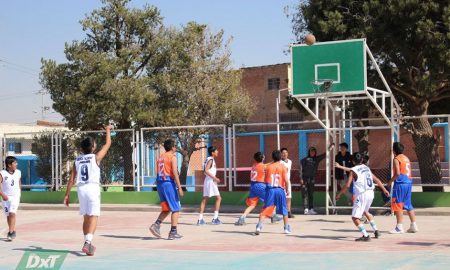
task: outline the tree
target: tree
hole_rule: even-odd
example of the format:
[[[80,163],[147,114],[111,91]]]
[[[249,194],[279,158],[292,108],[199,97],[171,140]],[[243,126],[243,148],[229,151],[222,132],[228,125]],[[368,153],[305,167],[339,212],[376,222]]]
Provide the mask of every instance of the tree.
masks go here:
[[[210,123],[218,124],[230,122],[237,119],[246,119],[251,109],[249,97],[239,89],[240,73],[231,69],[228,45],[224,44],[222,31],[217,34],[211,34],[205,25],[190,23],[181,29],[164,26],[159,11],[156,7],[146,5],[141,9],[132,9],[128,7],[129,0],[102,0],[104,5],[99,10],[95,10],[81,22],[87,38],[64,45],[67,63],[58,64],[53,60],[42,60],[41,84],[49,92],[54,103],[53,108],[64,116],[70,129],[90,130],[95,129],[111,120],[121,129],[161,126],[189,123],[195,125]],[[130,136],[121,136],[125,170],[124,174],[125,184],[133,184],[132,148]],[[188,146],[182,146],[180,152],[187,151],[186,156],[190,151]]]
[[[88,15],[81,23],[87,37],[83,40],[65,44],[65,53],[68,63],[58,64],[53,60],[42,60],[41,85],[48,90],[54,103],[53,108],[63,115],[70,129],[90,130],[97,129],[111,120],[116,124],[116,128],[125,129],[131,128],[142,123],[141,118],[150,119],[157,113],[153,108],[156,95],[147,87],[153,75],[164,67],[164,46],[160,43],[164,41],[164,30],[158,8],[146,6],[142,9],[127,9],[128,0],[102,0],[104,6]],[[129,136],[121,136],[125,161],[125,184],[133,184],[132,147]]]
[[[346,1],[342,0],[328,1],[302,1],[298,4],[292,17],[293,31],[298,40],[302,40],[307,32],[312,32],[319,41],[327,41],[354,38],[367,38],[367,42],[390,86],[402,106],[404,114],[408,115],[419,116],[427,115],[434,104],[443,100],[450,101],[450,33],[450,6],[448,1],[410,1],[402,0],[392,1],[388,0],[380,1]],[[411,121],[409,131],[412,135],[422,177],[432,183],[440,183],[442,178],[438,149],[439,140],[433,134],[431,123],[426,118],[420,118]],[[442,188],[428,188],[423,191],[441,191]],[[374,82],[374,76],[369,75],[369,81]]]
[[[158,103],[163,117],[158,120],[159,126],[176,126],[221,124],[230,125],[234,122],[246,121],[250,115],[253,107],[249,95],[240,86],[241,72],[231,68],[231,53],[229,49],[229,41],[224,44],[223,31],[213,34],[206,25],[190,22],[179,31],[172,29],[170,36],[172,48],[168,57],[168,66],[167,71],[160,74],[152,87],[161,98]],[[211,130],[195,128],[195,129],[172,131],[178,143],[178,150],[183,156],[180,177],[185,184],[191,155],[199,149],[199,142],[206,136],[221,136],[215,132],[211,134]]]

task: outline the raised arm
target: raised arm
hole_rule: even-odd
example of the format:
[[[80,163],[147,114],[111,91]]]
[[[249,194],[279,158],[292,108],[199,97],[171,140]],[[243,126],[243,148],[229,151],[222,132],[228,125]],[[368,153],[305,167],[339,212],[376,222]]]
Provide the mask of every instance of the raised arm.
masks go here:
[[[70,196],[70,192],[72,188],[75,183],[75,180],[77,173],[75,164],[74,163],[72,170],[70,178],[68,182],[67,187],[66,193],[64,199],[64,204],[67,206],[69,206]]]
[[[317,155],[317,161],[319,162],[323,160],[326,156],[326,152],[322,153],[321,155]],[[328,147],[328,151],[330,151],[334,148],[335,144],[333,143],[331,143]]]
[[[100,163],[106,155],[111,145],[111,133],[112,125],[107,125],[109,126],[105,127],[106,133],[106,141],[101,150],[97,152],[96,157],[96,161],[99,166],[100,164]]]

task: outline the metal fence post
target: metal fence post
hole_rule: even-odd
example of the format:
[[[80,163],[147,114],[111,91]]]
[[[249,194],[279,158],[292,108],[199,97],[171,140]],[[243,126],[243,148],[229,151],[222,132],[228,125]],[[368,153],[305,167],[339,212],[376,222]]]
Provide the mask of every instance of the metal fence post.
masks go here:
[[[229,127],[227,129],[227,147],[228,151],[227,164],[228,175],[229,191],[233,191],[233,187],[232,170],[232,156],[234,156],[234,154],[232,151],[232,129],[233,128]]]

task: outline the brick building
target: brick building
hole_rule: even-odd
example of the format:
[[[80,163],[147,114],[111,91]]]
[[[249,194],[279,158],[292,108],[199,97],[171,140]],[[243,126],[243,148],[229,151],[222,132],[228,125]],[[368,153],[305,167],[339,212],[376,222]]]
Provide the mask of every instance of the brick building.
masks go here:
[[[257,104],[256,109],[253,115],[248,121],[254,123],[276,122],[276,99],[280,93],[280,122],[295,121],[301,121],[304,116],[295,110],[289,110],[285,105],[286,97],[288,94],[288,64],[286,63],[272,65],[242,68],[243,73],[242,75],[241,86],[248,91],[250,95]]]

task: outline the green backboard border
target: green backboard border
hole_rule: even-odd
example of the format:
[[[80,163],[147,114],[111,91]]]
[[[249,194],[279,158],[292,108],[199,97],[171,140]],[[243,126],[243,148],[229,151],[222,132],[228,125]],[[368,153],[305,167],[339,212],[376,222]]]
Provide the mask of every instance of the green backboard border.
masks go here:
[[[309,77],[313,80],[306,81],[303,79],[299,84],[300,77],[293,72],[299,72],[298,64],[298,60],[294,61],[294,50],[298,47],[308,47],[313,46],[316,48],[319,46],[324,46],[336,44],[353,43],[351,46],[357,46],[362,55],[361,59],[357,54],[356,56],[358,64],[362,61],[363,70],[357,74],[358,80],[357,87],[353,88],[348,88],[338,89],[338,91],[333,90],[326,95],[331,96],[358,95],[367,93],[367,62],[366,39],[353,39],[349,40],[345,40],[325,42],[319,42],[312,45],[300,44],[291,44],[290,48],[291,52],[291,59],[289,87],[291,93],[294,97],[303,98],[317,97],[317,93],[312,92],[313,88],[310,81],[325,79],[318,77],[321,74],[318,72],[318,68],[335,66],[337,70],[337,78],[329,78],[334,80],[334,87],[337,83],[341,83],[341,63],[333,63],[333,61],[326,63],[319,63],[314,65],[314,77]]]

